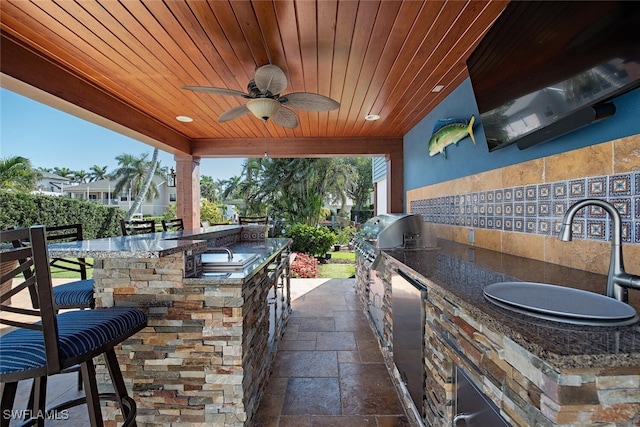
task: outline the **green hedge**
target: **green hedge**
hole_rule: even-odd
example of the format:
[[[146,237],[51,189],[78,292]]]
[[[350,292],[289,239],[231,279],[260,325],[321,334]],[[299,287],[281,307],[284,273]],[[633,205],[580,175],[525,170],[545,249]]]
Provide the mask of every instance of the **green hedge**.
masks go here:
[[[315,227],[305,224],[298,223],[293,225],[287,229],[284,236],[292,238],[292,243],[291,250],[294,252],[299,252],[314,256],[323,257],[327,254],[336,241],[336,235],[326,227]]]
[[[127,213],[117,207],[108,207],[91,202],[62,197],[0,192],[0,229],[5,230],[13,226],[24,227],[39,225],[51,226],[78,223],[83,223],[83,238],[88,239],[117,236],[121,235],[119,222]]]

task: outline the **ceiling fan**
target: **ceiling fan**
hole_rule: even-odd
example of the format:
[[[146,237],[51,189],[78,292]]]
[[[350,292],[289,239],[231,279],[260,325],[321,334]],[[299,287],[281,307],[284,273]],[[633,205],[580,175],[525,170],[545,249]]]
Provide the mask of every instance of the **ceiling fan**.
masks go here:
[[[287,78],[283,71],[276,65],[269,64],[257,68],[254,79],[250,80],[247,87],[247,93],[231,89],[214,87],[198,86],[183,86],[184,89],[209,93],[242,97],[250,100],[246,104],[229,110],[220,115],[217,122],[224,122],[232,120],[250,112],[263,121],[271,120],[275,123],[288,128],[295,128],[299,124],[297,115],[290,108],[312,111],[330,111],[340,107],[340,103],[326,96],[307,92],[295,92],[284,95],[280,94],[287,87]]]

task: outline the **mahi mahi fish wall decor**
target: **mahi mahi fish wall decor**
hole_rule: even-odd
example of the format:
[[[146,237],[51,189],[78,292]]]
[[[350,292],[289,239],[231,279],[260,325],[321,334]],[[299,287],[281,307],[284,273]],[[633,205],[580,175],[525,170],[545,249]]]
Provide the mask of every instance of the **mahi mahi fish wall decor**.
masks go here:
[[[433,134],[429,141],[428,146],[429,155],[432,156],[439,153],[443,155],[446,158],[445,148],[451,144],[456,144],[468,135],[471,137],[471,138],[475,146],[475,138],[473,132],[473,126],[475,122],[475,116],[471,116],[470,120],[458,119],[438,119],[434,125]]]

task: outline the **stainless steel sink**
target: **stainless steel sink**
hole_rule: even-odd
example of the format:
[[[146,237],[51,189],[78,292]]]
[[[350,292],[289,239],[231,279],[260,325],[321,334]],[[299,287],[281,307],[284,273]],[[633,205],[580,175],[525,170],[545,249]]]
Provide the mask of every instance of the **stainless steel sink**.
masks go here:
[[[595,326],[621,326],[635,324],[638,320],[636,310],[628,304],[607,296],[577,289],[554,285],[529,282],[502,282],[489,285],[484,288],[484,296],[491,302],[503,308],[519,313],[543,319],[572,324]]]
[[[254,254],[234,253],[231,258],[225,253],[216,252],[212,253],[203,253],[202,256],[203,272],[228,272],[241,271],[248,265],[254,262],[259,258],[259,254]]]

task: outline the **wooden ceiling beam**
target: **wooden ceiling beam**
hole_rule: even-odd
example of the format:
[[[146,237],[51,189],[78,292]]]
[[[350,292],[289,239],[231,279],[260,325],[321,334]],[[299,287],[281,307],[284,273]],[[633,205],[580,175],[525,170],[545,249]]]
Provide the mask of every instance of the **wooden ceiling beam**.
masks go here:
[[[254,138],[212,139],[198,139],[192,141],[192,156],[201,158],[214,157],[240,158],[247,157],[263,157],[266,151],[268,156],[276,158],[289,157],[342,157],[357,156],[388,157],[393,154],[395,158],[402,157],[403,147],[403,139],[399,137],[391,137],[375,138],[364,137],[360,138],[282,138],[274,139]]]

